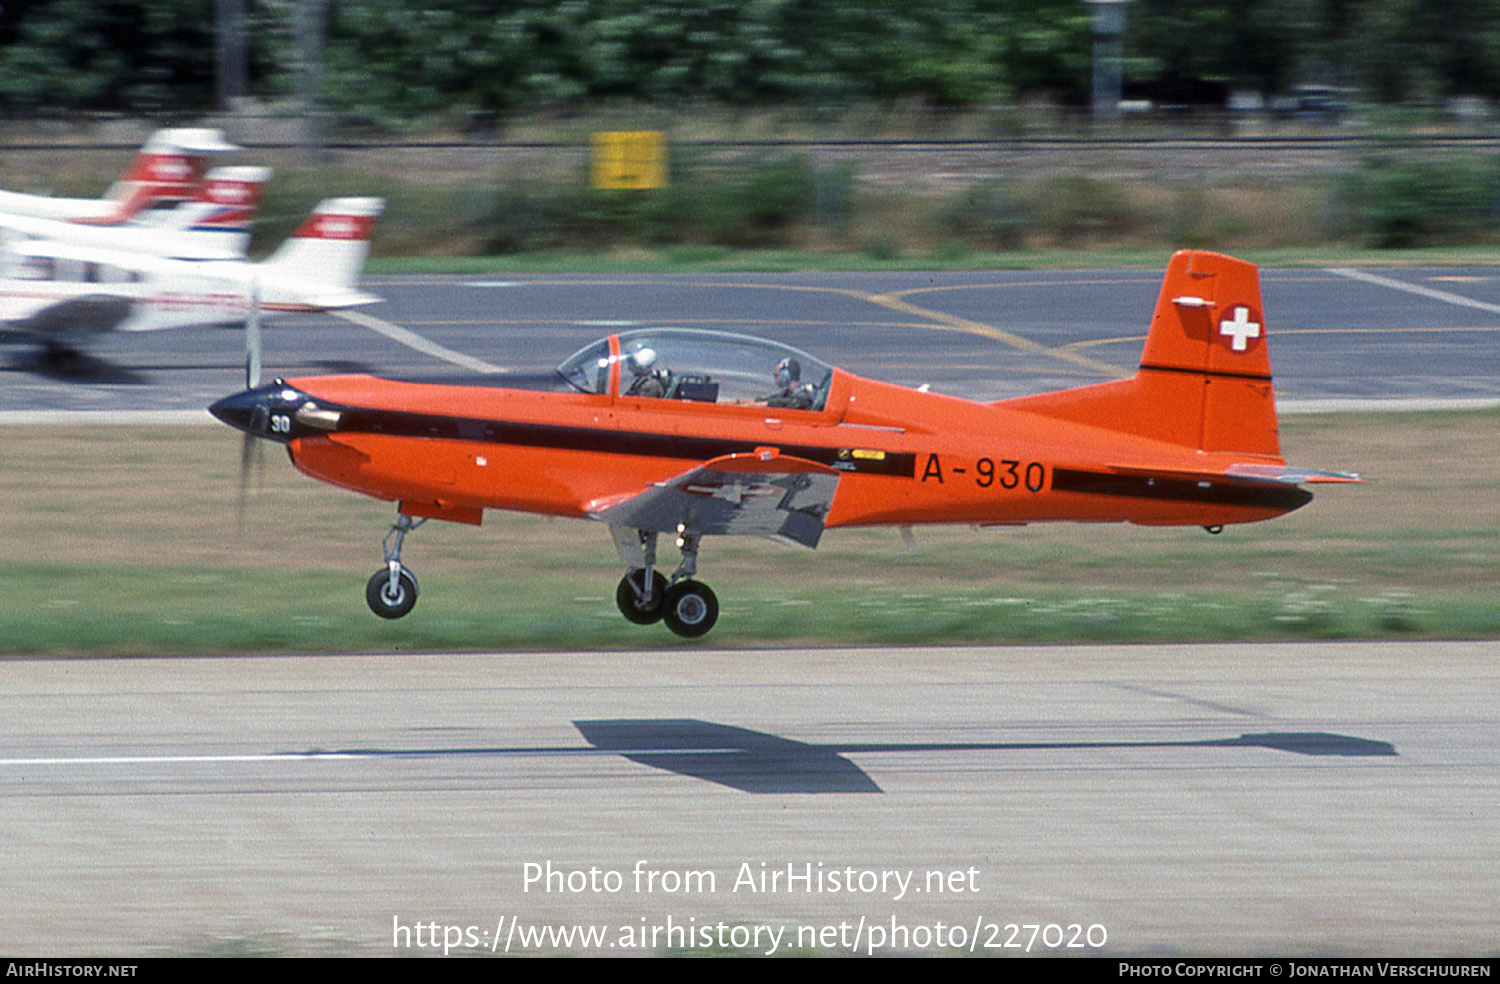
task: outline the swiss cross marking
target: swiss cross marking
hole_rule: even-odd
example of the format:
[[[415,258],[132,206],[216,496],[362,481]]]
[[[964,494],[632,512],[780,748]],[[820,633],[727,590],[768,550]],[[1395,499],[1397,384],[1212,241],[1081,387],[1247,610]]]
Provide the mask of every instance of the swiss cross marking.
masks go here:
[[[1236,306],[1233,312],[1233,318],[1220,321],[1220,334],[1232,338],[1231,349],[1236,352],[1245,352],[1248,346],[1248,339],[1261,337],[1261,324],[1249,320],[1249,309],[1244,306]]]

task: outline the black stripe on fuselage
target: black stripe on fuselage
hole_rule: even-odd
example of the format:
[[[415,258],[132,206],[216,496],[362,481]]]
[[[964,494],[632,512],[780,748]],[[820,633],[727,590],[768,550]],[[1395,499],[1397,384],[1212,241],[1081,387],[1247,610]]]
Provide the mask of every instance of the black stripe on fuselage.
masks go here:
[[[1053,471],[1052,491],[1121,497],[1269,508],[1290,512],[1313,499],[1312,493],[1302,488],[1281,483],[1222,480],[1203,480],[1114,474],[1060,468]]]
[[[757,446],[775,446],[784,454],[825,464],[842,471],[912,478],[915,474],[915,454],[887,452],[879,459],[853,457],[853,448],[780,444],[768,434],[765,440],[755,441],[492,420],[363,408],[342,408],[337,433],[369,433],[400,437],[428,438],[573,451],[670,458],[699,462],[729,454],[753,452]]]
[[[1138,367],[1142,370],[1210,377],[1248,380],[1260,382],[1272,382],[1272,376],[1268,374],[1233,372],[1229,371],[1197,369],[1192,368],[1141,363]]]

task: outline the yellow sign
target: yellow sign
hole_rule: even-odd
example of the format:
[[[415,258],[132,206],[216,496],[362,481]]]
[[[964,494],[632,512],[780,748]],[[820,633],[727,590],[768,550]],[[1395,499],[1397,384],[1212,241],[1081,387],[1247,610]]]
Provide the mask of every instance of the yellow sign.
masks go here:
[[[592,137],[592,180],[594,188],[604,190],[635,190],[663,188],[667,183],[666,150],[663,134],[659,131],[614,131],[594,133]]]

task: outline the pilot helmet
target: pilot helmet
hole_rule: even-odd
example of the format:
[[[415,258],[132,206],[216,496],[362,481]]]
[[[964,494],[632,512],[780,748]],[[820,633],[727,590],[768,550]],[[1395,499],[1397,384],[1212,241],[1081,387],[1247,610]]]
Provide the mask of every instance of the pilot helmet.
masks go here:
[[[657,360],[657,353],[650,347],[644,346],[631,353],[628,357],[629,364],[633,373],[639,376],[643,376],[651,372]]]
[[[787,357],[779,361],[775,368],[775,378],[778,384],[784,387],[800,382],[800,364],[795,358]]]

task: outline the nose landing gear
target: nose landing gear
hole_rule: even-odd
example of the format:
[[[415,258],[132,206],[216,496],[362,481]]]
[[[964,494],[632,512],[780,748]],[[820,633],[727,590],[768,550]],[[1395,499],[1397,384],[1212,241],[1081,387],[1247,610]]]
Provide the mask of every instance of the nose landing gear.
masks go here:
[[[366,595],[367,603],[374,614],[387,619],[398,619],[409,613],[416,603],[418,595],[417,581],[411,571],[403,566],[400,557],[405,535],[426,522],[425,518],[414,519],[406,514],[399,514],[396,522],[382,541],[387,566],[374,573],[367,584]]]

